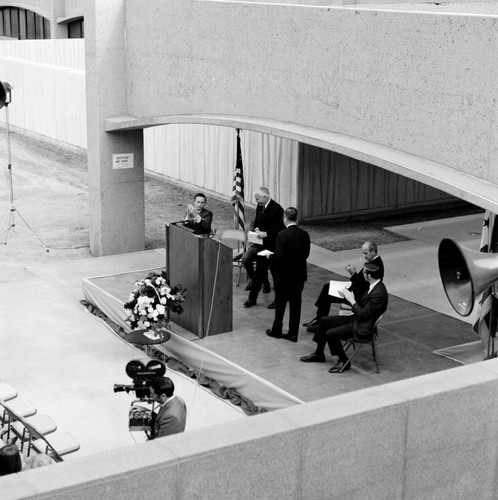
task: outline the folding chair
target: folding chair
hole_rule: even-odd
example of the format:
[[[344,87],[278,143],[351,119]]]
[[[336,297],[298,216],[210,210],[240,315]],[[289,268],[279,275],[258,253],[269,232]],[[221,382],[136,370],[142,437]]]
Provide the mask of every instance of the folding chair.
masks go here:
[[[246,249],[247,245],[247,234],[245,231],[238,229],[224,229],[226,230],[221,230],[218,236],[219,240],[222,241],[228,240],[237,241],[237,248],[233,248],[233,266],[238,268],[239,270],[237,281],[236,285],[239,286],[241,277],[242,269],[243,265],[242,264],[241,259]]]
[[[80,444],[72,435],[66,432],[56,433],[50,435],[50,440],[27,422],[25,422],[25,425],[30,434],[31,438],[30,442],[33,449],[38,453],[45,453],[57,462],[63,461],[62,457],[67,454],[75,452],[80,449]]]
[[[36,414],[36,409],[28,401],[24,407],[19,406],[24,412],[33,415],[27,418],[21,413],[16,411],[11,404],[0,401],[0,406],[3,411],[3,419],[6,423],[4,429],[6,428],[6,437],[7,441],[11,441],[11,434],[16,440],[20,438],[20,446],[21,452],[24,452],[24,446],[27,445],[28,447],[26,455],[29,456],[30,446],[30,433],[26,426],[27,422],[39,432],[44,435],[54,432],[57,428],[56,424],[48,415],[42,414]],[[28,407],[30,404],[34,411]]]
[[[5,440],[10,441],[12,428],[12,423],[17,420],[17,415],[24,417],[29,417],[35,415],[37,411],[36,407],[29,401],[21,398],[18,398],[8,401],[8,408],[5,400],[0,400],[0,436]]]
[[[33,428],[37,429],[38,432],[43,435],[51,434],[57,430],[57,425],[47,414],[38,414],[26,419],[20,419],[12,424],[12,430],[14,434],[21,441],[19,446],[22,453],[26,444],[27,450],[26,455],[29,456],[30,452],[30,448],[31,434],[25,424],[27,422]]]
[[[351,349],[353,350],[351,356],[348,357],[348,361],[344,364],[342,368],[339,372],[343,372],[346,366],[351,363],[352,360],[364,345],[370,344],[372,349],[372,354],[376,367],[376,373],[379,374],[380,373],[376,353],[376,341],[378,337],[378,325],[383,317],[383,313],[376,321],[374,327],[372,337],[364,340],[359,340],[353,337],[348,339],[343,339],[343,347],[346,354]]]

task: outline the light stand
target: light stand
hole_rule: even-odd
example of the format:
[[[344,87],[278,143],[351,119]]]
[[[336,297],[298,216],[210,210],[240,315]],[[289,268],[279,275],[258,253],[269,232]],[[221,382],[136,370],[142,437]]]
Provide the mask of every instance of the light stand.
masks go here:
[[[11,155],[10,125],[9,120],[9,105],[11,102],[11,94],[12,86],[6,82],[0,82],[0,109],[5,106],[6,114],[7,149],[8,174],[9,178],[10,196],[10,210],[8,218],[7,227],[0,233],[0,237],[5,236],[5,241],[3,242],[6,246],[10,230],[16,229],[15,218],[16,213],[25,225],[27,227],[17,226],[29,232],[39,240],[40,244],[46,249],[47,253],[49,250],[40,237],[36,234],[16,208],[14,203],[13,180],[12,174]]]

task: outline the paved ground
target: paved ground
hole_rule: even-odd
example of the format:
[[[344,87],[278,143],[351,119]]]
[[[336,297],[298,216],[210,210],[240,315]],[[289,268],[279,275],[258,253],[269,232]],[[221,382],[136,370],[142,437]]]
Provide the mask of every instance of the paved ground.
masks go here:
[[[60,429],[69,431],[85,443],[80,453],[89,453],[131,444],[126,424],[128,400],[112,393],[112,384],[126,381],[123,366],[132,353],[111,332],[80,308],[81,278],[133,269],[145,269],[151,260],[149,252],[92,259],[88,247],[88,205],[84,155],[53,148],[14,134],[12,140],[16,230],[8,232],[7,245],[0,245],[0,301],[3,305],[0,321],[0,379],[12,382],[22,394],[56,419]],[[298,344],[266,338],[264,331],[271,323],[272,312],[265,307],[272,296],[261,296],[259,306],[250,310],[240,307],[246,296],[241,287],[235,288],[234,301],[235,331],[211,338],[209,347],[306,401],[421,374],[457,366],[454,362],[431,353],[435,349],[476,340],[470,329],[471,317],[464,321],[453,312],[444,295],[437,270],[437,243],[442,236],[452,237],[474,248],[478,247],[480,215],[443,221],[425,222],[384,230],[378,222],[323,226],[307,226],[314,244],[310,258],[310,279],[306,286],[303,303],[303,321],[314,314],[313,302],[322,283],[335,273],[342,274],[347,262],[359,262],[358,246],[367,238],[376,238],[387,267],[386,284],[391,295],[391,307],[382,324],[381,375],[375,375],[368,353],[358,359],[346,376],[333,377],[326,372],[329,364],[310,367],[299,362],[298,358],[314,349],[310,337],[302,328]],[[164,221],[179,218],[191,193],[149,178],[146,185],[147,241],[151,248],[162,247]],[[230,204],[211,200],[221,224],[232,225]],[[0,192],[0,214],[10,215],[8,177]],[[22,230],[20,213],[51,249],[48,253],[30,232]],[[191,425],[208,425],[201,411]],[[0,161],[5,161],[5,142],[0,140]],[[392,219],[391,223],[407,221],[407,217]]]

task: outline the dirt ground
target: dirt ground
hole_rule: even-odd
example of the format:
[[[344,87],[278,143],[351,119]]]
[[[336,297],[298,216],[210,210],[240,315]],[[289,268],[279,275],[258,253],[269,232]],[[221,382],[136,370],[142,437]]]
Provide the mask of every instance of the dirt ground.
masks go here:
[[[6,131],[2,128],[0,138],[0,168],[4,173],[4,181],[0,188],[0,221],[2,221],[0,242],[8,241],[6,245],[0,245],[0,256],[3,264],[24,262],[28,259],[41,260],[59,258],[71,259],[89,256],[89,220],[86,154],[82,151],[64,149],[11,131],[11,159],[15,210],[11,211]],[[366,221],[333,222],[317,224],[307,224],[302,226],[309,232],[313,243],[335,251],[357,248],[367,239],[374,239],[379,245],[399,241],[400,237],[389,232],[384,228],[402,224],[462,215],[480,211],[472,206],[458,209],[381,217]],[[182,218],[194,192],[148,175],[145,186],[146,212],[146,249],[162,247],[164,243],[164,222]],[[213,227],[220,228],[233,227],[233,209],[228,201],[210,198],[207,207],[215,213]],[[33,229],[50,251],[46,252],[29,230]],[[247,210],[247,219],[253,215],[253,210]]]

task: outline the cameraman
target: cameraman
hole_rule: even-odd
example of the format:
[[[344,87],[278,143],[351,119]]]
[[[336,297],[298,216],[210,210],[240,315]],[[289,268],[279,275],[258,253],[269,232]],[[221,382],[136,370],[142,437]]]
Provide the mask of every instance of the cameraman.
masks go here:
[[[152,431],[151,439],[166,436],[184,431],[186,423],[186,415],[187,411],[185,403],[182,398],[174,394],[174,383],[169,377],[159,377],[150,384],[150,393],[153,400],[159,405],[159,409],[157,413],[153,418],[151,427]]]

